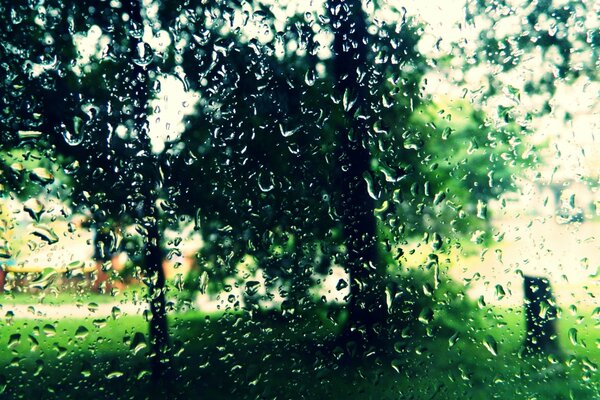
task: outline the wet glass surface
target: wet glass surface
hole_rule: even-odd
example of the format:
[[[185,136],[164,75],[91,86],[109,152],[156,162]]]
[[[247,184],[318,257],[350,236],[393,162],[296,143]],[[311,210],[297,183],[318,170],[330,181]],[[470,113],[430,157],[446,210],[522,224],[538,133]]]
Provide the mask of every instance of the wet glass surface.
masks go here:
[[[45,0],[1,1],[0,6],[0,301],[0,394],[9,398],[334,398],[563,399],[599,397],[600,244],[598,121],[599,6],[593,1],[550,0],[388,1],[331,0],[299,1]]]

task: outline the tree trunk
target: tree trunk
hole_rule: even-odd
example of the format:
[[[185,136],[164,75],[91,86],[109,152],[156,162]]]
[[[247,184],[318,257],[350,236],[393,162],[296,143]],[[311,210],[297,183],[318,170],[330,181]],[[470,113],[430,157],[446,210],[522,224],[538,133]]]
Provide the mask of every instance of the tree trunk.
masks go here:
[[[333,67],[336,80],[336,90],[344,110],[344,121],[338,130],[338,186],[340,198],[340,212],[344,230],[347,252],[345,261],[350,280],[350,294],[348,305],[349,318],[346,331],[344,336],[361,351],[367,349],[368,345],[381,338],[381,328],[386,316],[382,266],[378,256],[374,199],[370,197],[364,175],[370,171],[371,157],[368,142],[369,119],[368,80],[369,75],[367,57],[368,52],[366,20],[360,0],[329,0],[328,6],[334,37]]]
[[[301,317],[312,305],[308,299],[309,293],[309,289],[311,285],[311,266],[304,264],[301,252],[298,248],[302,246],[297,246],[296,253],[282,262],[287,262],[287,265],[282,266],[284,272],[284,278],[289,284],[287,295],[282,308],[294,318]]]
[[[148,277],[148,292],[151,317],[149,323],[149,332],[151,348],[151,356],[152,378],[154,382],[162,380],[166,370],[166,363],[168,359],[169,340],[165,294],[165,274],[162,266],[163,256],[160,244],[160,236],[157,220],[152,219],[147,225],[148,234],[145,246],[145,258],[144,262]]]
[[[524,343],[524,349],[525,353],[534,354],[554,354],[559,353],[558,338],[555,321],[557,316],[556,304],[549,281],[545,278],[540,278],[528,276],[524,276],[524,304],[526,320],[526,335]]]
[[[148,284],[148,294],[151,317],[149,321],[149,332],[151,352],[152,383],[159,390],[155,392],[162,392],[168,383],[165,377],[169,355],[169,336],[166,310],[165,289],[165,276],[162,264],[163,260],[160,237],[159,218],[156,207],[156,201],[158,197],[158,191],[161,184],[158,157],[152,153],[152,148],[148,130],[148,108],[150,75],[148,70],[156,65],[151,62],[146,66],[139,65],[132,61],[138,56],[138,41],[129,39],[129,60],[131,67],[126,76],[129,80],[131,97],[133,101],[133,111],[131,116],[136,131],[137,143],[143,155],[139,159],[138,164],[132,167],[138,171],[133,175],[138,177],[142,181],[135,181],[142,195],[143,211],[140,221],[148,233],[144,247],[144,270]],[[130,16],[132,22],[137,25],[137,29],[143,29],[144,24],[141,0],[130,0],[123,3],[122,11]]]
[[[104,263],[108,260],[112,254],[112,245],[110,235],[106,233],[103,223],[106,223],[98,216],[94,216],[92,222],[93,247],[94,251],[93,258],[95,262],[96,270],[96,274],[95,278],[91,273],[91,290],[98,293],[110,293],[110,286],[109,275],[104,269]],[[104,283],[107,286],[103,286]]]

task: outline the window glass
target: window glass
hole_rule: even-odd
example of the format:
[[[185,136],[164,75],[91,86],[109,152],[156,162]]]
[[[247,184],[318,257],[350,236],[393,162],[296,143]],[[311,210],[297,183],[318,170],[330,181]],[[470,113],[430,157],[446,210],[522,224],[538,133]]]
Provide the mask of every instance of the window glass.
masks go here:
[[[598,318],[599,234],[598,70],[600,31],[598,4],[591,0],[488,1],[234,0],[204,1],[143,0],[1,1],[0,37],[0,327],[0,393],[7,398],[409,398],[588,399],[600,397]]]

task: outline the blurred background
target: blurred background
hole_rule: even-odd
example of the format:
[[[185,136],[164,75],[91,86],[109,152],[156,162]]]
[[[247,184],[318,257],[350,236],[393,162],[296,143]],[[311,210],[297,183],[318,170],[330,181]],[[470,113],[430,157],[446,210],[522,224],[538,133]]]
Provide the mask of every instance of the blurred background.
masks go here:
[[[8,346],[0,355],[0,393],[8,398],[335,398],[494,398],[563,399],[600,397],[599,350],[600,209],[598,145],[600,8],[594,1],[547,0],[441,1],[388,0],[266,1],[84,0],[71,5],[55,0],[0,1],[0,137],[0,341]]]

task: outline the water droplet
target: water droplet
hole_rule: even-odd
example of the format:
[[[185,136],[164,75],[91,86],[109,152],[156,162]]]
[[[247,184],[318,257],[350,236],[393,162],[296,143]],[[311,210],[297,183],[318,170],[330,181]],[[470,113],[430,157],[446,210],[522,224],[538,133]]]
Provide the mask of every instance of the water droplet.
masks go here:
[[[348,89],[346,89],[343,95],[342,102],[343,107],[346,112],[349,112],[352,108],[356,102],[356,98],[352,96],[351,95]]]
[[[570,342],[575,346],[579,345],[578,344],[578,332],[576,328],[570,328],[568,332],[568,337]]]
[[[99,319],[95,319],[91,322],[93,323],[94,327],[99,329],[105,327],[107,324],[107,319],[105,318],[97,318]]]
[[[477,305],[479,309],[483,309],[488,304],[486,304],[484,296],[483,295],[479,297],[477,301]]]
[[[368,172],[364,172],[363,174],[363,178],[365,181],[367,185],[367,191],[369,195],[372,199],[376,200],[380,199],[378,193],[376,193],[375,185],[372,177]]]
[[[459,338],[459,334],[460,333],[456,332],[449,338],[449,345],[450,349],[452,347],[458,342]]]
[[[272,175],[269,173],[265,174],[263,173],[259,173],[258,179],[258,183],[259,189],[263,192],[269,192],[274,189],[275,185],[274,184]]]
[[[91,376],[91,372],[92,366],[86,361],[85,360],[82,364],[81,370],[80,372],[83,377],[86,378]]]
[[[116,306],[113,306],[111,310],[111,315],[113,319],[115,319],[119,318],[123,314],[120,308]]]
[[[137,54],[133,61],[136,65],[141,66],[146,66],[151,63],[154,55],[153,51],[151,47],[148,43],[144,42],[140,42],[137,46]]]
[[[434,317],[434,313],[432,309],[428,307],[424,307],[421,311],[418,317],[419,321],[424,324],[430,324]]]
[[[588,369],[593,372],[596,372],[598,369],[598,365],[591,361],[588,357],[584,357],[581,361],[584,366]]]
[[[401,360],[397,359],[395,359],[391,361],[391,366],[397,373],[401,373],[401,371],[400,367],[402,364]]]
[[[21,336],[20,334],[16,333],[10,335],[7,346],[9,348],[13,348],[20,344]]]
[[[506,293],[502,285],[498,284],[495,287],[495,291],[497,299],[500,300],[506,296]]]
[[[293,129],[289,130],[285,130],[282,124],[279,124],[279,127],[281,135],[286,138],[291,136],[298,131],[301,127],[301,126],[296,127]]]
[[[388,312],[390,312],[393,304],[393,300],[394,298],[392,291],[389,287],[386,287],[385,291],[386,297],[386,304]]]
[[[194,230],[198,230],[197,231],[201,230],[202,225],[201,221],[201,216],[202,216],[200,207],[198,208],[194,214]]]
[[[37,222],[40,222],[41,216],[45,210],[44,206],[39,200],[35,199],[29,199],[24,203],[23,208],[30,216],[33,219]]]
[[[477,208],[477,217],[485,220],[487,217],[487,206],[483,201],[479,200],[478,199]]]
[[[28,335],[28,339],[30,344],[30,350],[33,351],[37,350],[37,349],[39,346],[39,341],[32,335]]]
[[[306,72],[305,77],[305,82],[307,86],[312,87],[315,83],[316,79],[315,78],[315,74],[313,70],[314,69],[310,69]]]
[[[37,225],[31,232],[31,234],[41,239],[50,245],[55,244],[59,239],[56,233],[49,227],[45,225]]]
[[[29,288],[43,290],[47,288],[53,284],[56,279],[57,279],[58,275],[57,271],[51,268],[44,269],[39,277],[28,284]]]
[[[64,358],[67,354],[68,353],[68,349],[65,347],[64,347],[57,344],[55,345],[55,349],[57,352],[57,358],[60,359]]]
[[[205,294],[207,290],[209,278],[207,271],[203,271],[200,277],[199,288],[200,295],[201,294]]]
[[[440,250],[441,249],[443,244],[442,237],[436,232],[435,232],[432,237],[431,245],[433,250],[436,251]]]
[[[39,167],[38,168],[34,168],[30,173],[30,178],[34,181],[44,184],[48,184],[53,182],[54,180],[54,175],[49,171],[45,168]]]
[[[552,308],[550,304],[547,303],[549,302],[543,301],[540,302],[540,307],[539,316],[540,318],[545,319],[548,317],[548,312],[552,310]]]
[[[247,296],[253,296],[257,294],[260,287],[260,282],[258,281],[247,281],[245,287],[245,291]]]
[[[77,146],[83,142],[84,136],[83,122],[82,118],[77,116],[73,118],[73,125],[69,128],[63,123],[61,127],[60,131],[66,143],[71,146]]]
[[[133,353],[135,355],[147,347],[146,339],[145,338],[144,334],[140,332],[136,332],[131,340],[130,349]]]
[[[10,166],[11,171],[16,174],[20,174],[25,168],[23,164],[18,162],[14,162],[16,163],[12,163]]]
[[[381,205],[381,206],[374,209],[375,212],[378,213],[382,213],[388,210],[389,206],[389,202],[386,200],[384,200]]]
[[[75,333],[75,337],[78,339],[82,340],[89,335],[89,330],[85,327],[83,326],[79,326],[76,331]]]
[[[56,329],[53,325],[49,324],[45,324],[42,329],[44,333],[47,337],[51,337],[56,335]]]
[[[494,356],[497,356],[498,352],[498,345],[496,341],[493,337],[488,335],[484,338],[483,343],[484,347]]]
[[[36,359],[36,368],[34,372],[33,371],[33,376],[39,376],[43,370],[44,364],[43,360],[38,359],[37,361]]]
[[[42,132],[33,130],[21,130],[23,131],[18,131],[18,136],[20,140],[36,139],[37,138],[42,135]]]
[[[339,280],[336,285],[336,290],[341,290],[347,287],[348,287],[348,283],[343,279],[339,279]]]
[[[442,132],[441,136],[442,140],[447,140],[449,137],[454,131],[455,130],[449,127],[445,127],[442,131]]]
[[[388,93],[384,93],[381,98],[381,104],[386,108],[390,108],[395,104],[394,97]]]
[[[12,253],[10,249],[9,244],[7,241],[0,239],[0,258],[5,259],[9,259],[12,257]]]
[[[106,376],[107,379],[113,379],[118,378],[123,376],[125,374],[121,371],[112,371],[106,374]]]

